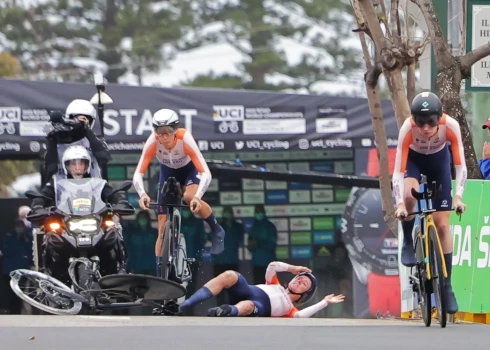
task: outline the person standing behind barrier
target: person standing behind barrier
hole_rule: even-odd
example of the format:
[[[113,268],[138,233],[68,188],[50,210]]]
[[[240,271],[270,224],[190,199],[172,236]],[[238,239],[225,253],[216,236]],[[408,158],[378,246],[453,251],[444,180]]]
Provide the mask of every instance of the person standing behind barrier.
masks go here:
[[[199,273],[202,262],[202,255],[206,240],[207,234],[205,230],[204,221],[192,214],[188,208],[182,208],[181,213],[182,217],[181,226],[181,233],[184,235],[186,248],[186,254],[187,258],[194,258],[195,262],[191,266],[192,280],[188,282],[186,289],[186,295],[187,297],[193,294],[200,276]]]
[[[228,270],[239,271],[239,247],[243,244],[244,232],[243,225],[235,220],[233,210],[231,206],[225,206],[223,209],[223,217],[220,223],[221,225],[227,233],[227,239],[225,242],[225,247],[224,252],[213,259],[214,263],[213,268],[215,277]],[[227,304],[227,293],[221,293],[217,295],[218,305]]]
[[[254,215],[255,219],[249,233],[247,249],[252,253],[252,261],[254,277],[254,284],[261,284],[265,283],[265,272],[269,263],[276,260],[277,230],[274,224],[268,220],[265,214],[265,209],[263,205],[256,205]]]
[[[10,288],[10,272],[19,269],[30,269],[32,262],[32,237],[29,233],[29,229],[22,220],[17,220],[15,224],[14,230],[6,233],[3,238],[2,250],[3,258],[2,279],[3,283],[2,288],[1,298],[4,304],[4,308],[8,310],[10,314],[21,314],[21,299],[18,298]]]
[[[482,153],[482,157],[479,161],[478,163],[480,170],[482,176],[484,180],[490,180],[490,142],[484,142],[483,147]],[[487,129],[487,132],[490,137],[490,117],[487,122],[483,124],[482,129]]]
[[[149,213],[146,211],[141,211],[137,214],[135,222],[125,226],[125,230],[123,231],[124,239],[126,243],[128,252],[128,268],[130,272],[134,274],[155,275],[153,251],[154,249],[154,244],[159,231],[151,226],[151,219]]]

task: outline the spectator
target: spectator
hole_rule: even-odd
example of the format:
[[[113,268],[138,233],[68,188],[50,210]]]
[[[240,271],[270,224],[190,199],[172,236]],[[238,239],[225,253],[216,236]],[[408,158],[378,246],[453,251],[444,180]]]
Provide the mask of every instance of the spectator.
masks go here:
[[[132,224],[125,223],[123,233],[125,242],[127,246],[128,256],[128,269],[131,273],[136,274],[155,275],[154,245],[159,231],[151,226],[151,219],[148,211],[141,211],[137,214],[135,222],[131,223]]]
[[[192,214],[188,208],[182,208],[181,213],[182,217],[181,228],[181,232],[184,236],[186,245],[186,253],[187,257],[196,259],[195,263],[191,265],[192,280],[188,282],[186,296],[188,297],[194,293],[196,289],[196,284],[199,279],[199,272],[202,262],[202,253],[206,242],[206,238],[208,235],[205,230],[204,221]]]
[[[26,227],[25,223],[21,220],[17,220],[13,232],[8,232],[4,235],[1,250],[3,255],[2,280],[2,299],[4,303],[4,308],[7,309],[10,314],[21,314],[21,300],[14,293],[10,287],[10,272],[19,269],[30,269],[32,265],[32,237],[30,234],[30,229]]]
[[[244,230],[242,224],[241,224],[235,220],[233,210],[231,206],[225,206],[223,209],[223,217],[220,223],[227,234],[224,243],[224,252],[214,257],[214,276],[217,276],[228,270],[239,271],[239,247],[243,244]],[[217,297],[218,305],[228,304],[227,297],[228,297],[227,293],[220,293]]]
[[[483,179],[486,180],[490,180],[490,142],[484,142],[482,156],[481,160],[478,162],[481,174]],[[482,126],[482,129],[488,129],[487,132],[490,137],[490,117],[487,122]]]
[[[254,214],[255,218],[249,233],[248,242],[248,247],[247,247],[252,254],[252,261],[254,277],[254,284],[261,284],[265,283],[265,273],[269,263],[276,260],[277,230],[274,224],[268,220],[265,214],[265,209],[263,205],[256,205]]]

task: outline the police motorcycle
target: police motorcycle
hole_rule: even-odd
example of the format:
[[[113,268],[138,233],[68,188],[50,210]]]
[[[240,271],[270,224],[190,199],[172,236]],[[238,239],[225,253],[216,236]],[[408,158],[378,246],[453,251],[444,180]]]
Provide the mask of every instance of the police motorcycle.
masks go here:
[[[56,315],[99,314],[108,310],[143,306],[155,300],[181,298],[185,293],[185,288],[175,282],[156,277],[136,274],[114,274],[102,275],[101,268],[104,263],[97,254],[106,245],[110,245],[121,233],[121,226],[118,221],[119,216],[132,215],[135,211],[133,207],[128,208],[106,203],[102,200],[102,191],[106,183],[103,179],[92,177],[91,178],[73,179],[64,178],[55,180],[55,207],[48,208],[42,215],[32,214],[26,218],[32,222],[39,222],[44,234],[52,238],[69,253],[68,278],[61,281],[49,274],[39,271],[24,269],[13,270],[10,274],[11,278],[10,285],[15,294],[20,298],[36,308],[47,313]],[[127,181],[111,193],[129,190],[133,182]],[[32,199],[44,196],[33,191],[27,191],[26,196]]]

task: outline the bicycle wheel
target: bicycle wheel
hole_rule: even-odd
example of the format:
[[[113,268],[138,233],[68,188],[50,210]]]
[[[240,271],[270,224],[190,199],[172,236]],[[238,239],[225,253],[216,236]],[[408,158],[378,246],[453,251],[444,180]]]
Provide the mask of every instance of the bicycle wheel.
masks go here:
[[[442,328],[446,328],[447,318],[446,304],[445,281],[443,270],[441,250],[437,236],[437,232],[434,226],[429,226],[429,252],[430,250],[429,259],[431,267],[432,283],[440,325]]]
[[[427,287],[427,277],[424,266],[427,266],[423,263],[425,259],[424,248],[424,242],[419,234],[421,229],[418,227],[416,228],[415,243],[415,247],[416,259],[418,262],[416,266],[419,281],[418,286],[419,301],[425,326],[428,327],[431,325],[432,316],[431,313],[431,294]]]
[[[171,225],[170,220],[165,223],[164,231],[163,233],[164,237],[162,243],[162,255],[161,278],[165,279],[169,279],[171,272],[171,267],[172,267],[170,262],[172,250],[171,247],[172,238]]]
[[[60,315],[75,315],[79,313],[82,308],[81,296],[76,295],[70,288],[51,276],[32,270],[21,269],[12,271],[10,285],[15,294],[21,299],[40,310],[51,314]]]

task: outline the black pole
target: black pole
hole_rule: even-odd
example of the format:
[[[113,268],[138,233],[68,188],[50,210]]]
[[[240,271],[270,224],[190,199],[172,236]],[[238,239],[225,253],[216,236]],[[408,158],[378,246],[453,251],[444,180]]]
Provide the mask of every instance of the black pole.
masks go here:
[[[98,94],[98,100],[97,111],[100,122],[100,131],[101,129],[100,136],[101,138],[104,142],[104,104],[102,104],[101,100],[101,96],[105,91],[105,85],[101,84],[96,85],[96,86]],[[100,166],[101,175],[104,180],[108,181],[108,175],[107,164],[102,165],[104,166]]]

